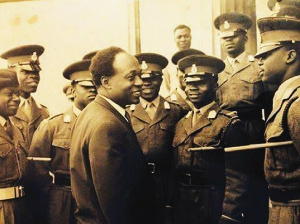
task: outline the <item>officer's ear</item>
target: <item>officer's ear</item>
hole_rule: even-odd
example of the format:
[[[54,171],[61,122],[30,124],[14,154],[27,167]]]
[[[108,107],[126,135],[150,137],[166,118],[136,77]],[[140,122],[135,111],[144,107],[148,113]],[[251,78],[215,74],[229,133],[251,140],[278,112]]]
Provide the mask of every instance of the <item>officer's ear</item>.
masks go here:
[[[288,64],[293,63],[297,58],[297,53],[295,49],[291,49],[287,52],[287,56],[286,63]]]
[[[245,44],[248,40],[248,36],[245,34],[247,33],[243,34],[244,38],[244,39]]]
[[[111,89],[110,82],[110,80],[108,76],[101,76],[100,81],[101,81],[101,85],[106,89]]]

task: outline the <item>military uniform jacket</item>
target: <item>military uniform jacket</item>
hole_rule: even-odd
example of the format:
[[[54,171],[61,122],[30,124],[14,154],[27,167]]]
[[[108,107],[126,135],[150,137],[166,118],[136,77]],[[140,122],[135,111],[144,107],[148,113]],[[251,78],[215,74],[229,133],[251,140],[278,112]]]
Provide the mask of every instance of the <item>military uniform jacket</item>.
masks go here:
[[[49,113],[47,108],[45,106],[38,104],[32,97],[32,103],[31,112],[32,118],[30,121],[28,118],[21,108],[19,108],[16,114],[17,115],[12,116],[11,119],[13,122],[22,132],[29,144],[30,145],[33,135],[35,131],[38,127],[41,122],[46,118],[49,117]]]
[[[24,180],[25,162],[26,164],[28,146],[20,130],[12,124],[14,134],[13,139],[8,135],[2,126],[0,126],[0,188],[3,188],[15,186],[24,185]],[[28,213],[26,213],[26,205],[25,201],[26,195],[22,198],[0,201],[0,223],[9,223],[20,224],[27,223]]]
[[[187,116],[181,119],[177,125],[173,142],[175,161],[174,169],[176,178],[179,184],[179,193],[173,194],[173,203],[178,204],[182,199],[179,197],[190,198],[190,202],[194,207],[179,206],[183,211],[175,212],[175,216],[181,217],[194,211],[194,214],[190,214],[190,222],[181,222],[184,223],[216,223],[218,219],[221,215],[222,205],[224,194],[227,196],[232,189],[225,187],[225,161],[223,149],[192,152],[187,151],[189,148],[210,146],[217,147],[227,147],[245,144],[245,134],[241,123],[234,113],[224,110],[220,110],[219,106],[215,103],[198,119],[196,125],[192,128],[192,112],[189,112]],[[218,191],[218,197],[213,197],[210,192],[207,198],[195,197],[196,189],[200,190],[212,186]],[[200,210],[199,203],[203,205],[206,210],[202,210],[202,216]],[[208,198],[215,199],[214,201],[203,202]],[[209,217],[213,212],[214,220]],[[188,187],[187,184],[196,185]],[[189,181],[185,177],[190,177]],[[178,196],[174,198],[178,194],[183,196]],[[203,216],[204,213],[207,217]]]
[[[128,110],[130,114],[131,118],[132,127],[135,132],[144,154],[146,158],[147,162],[157,163],[157,165],[164,165],[167,169],[170,160],[170,156],[172,153],[172,141],[174,136],[175,126],[178,121],[179,121],[183,114],[182,108],[175,104],[167,102],[163,97],[160,97],[160,101],[156,112],[152,121],[147,113],[140,103],[136,105],[132,105]]]
[[[218,76],[218,83],[217,96],[218,102],[221,107],[229,110],[233,110],[245,112],[248,112],[259,109],[259,110],[263,108],[264,104],[263,99],[265,96],[265,88],[263,83],[261,79],[259,67],[256,59],[254,59],[252,55],[247,54],[247,56],[239,63],[238,68],[234,71],[227,58],[225,61],[225,68]]]
[[[127,224],[153,223],[154,209],[154,188],[152,178],[147,170],[147,164],[134,132],[132,128],[125,118],[103,98],[98,95],[95,100],[88,105],[81,113],[78,117],[74,126],[72,137],[70,158],[71,178],[72,191],[76,200],[78,208],[75,214],[79,223],[104,224],[108,223],[113,224]]]
[[[284,190],[284,191],[293,190],[300,191],[300,141],[299,137],[300,131],[300,123],[299,125],[300,117],[299,109],[300,103],[300,78],[298,77],[288,84],[285,89],[281,89],[281,94],[273,106],[273,109],[266,123],[267,127],[265,132],[266,140],[269,142],[293,141],[293,145],[271,148],[267,148],[266,152],[265,169],[265,173],[268,184],[271,189]]]
[[[188,111],[187,112],[191,110],[191,106],[187,103],[187,99],[186,101],[178,92],[177,89],[176,89],[172,91],[170,95],[165,99],[170,102],[179,104],[182,107],[184,111]]]

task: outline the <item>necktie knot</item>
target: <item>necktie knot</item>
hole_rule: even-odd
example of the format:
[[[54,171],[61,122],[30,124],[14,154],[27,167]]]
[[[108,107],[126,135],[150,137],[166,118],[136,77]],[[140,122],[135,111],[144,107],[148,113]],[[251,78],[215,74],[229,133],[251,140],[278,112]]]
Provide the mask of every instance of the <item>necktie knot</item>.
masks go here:
[[[153,120],[156,110],[156,108],[153,102],[149,102],[146,106],[146,111],[151,119]]]
[[[197,121],[201,115],[201,113],[200,109],[198,109],[194,108],[192,120],[192,126],[194,126],[197,122]]]

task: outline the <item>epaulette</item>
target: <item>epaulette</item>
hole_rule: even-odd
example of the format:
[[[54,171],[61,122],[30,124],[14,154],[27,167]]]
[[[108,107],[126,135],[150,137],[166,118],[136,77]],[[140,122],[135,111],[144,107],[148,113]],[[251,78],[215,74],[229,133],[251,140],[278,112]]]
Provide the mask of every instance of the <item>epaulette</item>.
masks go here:
[[[63,119],[64,123],[70,123],[71,121],[71,115],[69,114],[65,114]]]
[[[217,112],[215,110],[211,110],[208,115],[208,119],[215,119],[217,116]]]
[[[170,110],[170,103],[166,101],[164,103],[164,107],[166,110]]]
[[[176,94],[171,94],[170,96],[170,100],[173,101],[177,101],[177,97]]]
[[[248,61],[250,62],[254,62],[255,60],[254,56],[252,55],[248,55]]]
[[[228,117],[233,118],[238,118],[238,116],[237,111],[232,111],[224,110],[220,110],[219,113]]]
[[[129,110],[133,112],[134,110],[135,112],[136,105],[134,104],[132,104],[129,106]]]

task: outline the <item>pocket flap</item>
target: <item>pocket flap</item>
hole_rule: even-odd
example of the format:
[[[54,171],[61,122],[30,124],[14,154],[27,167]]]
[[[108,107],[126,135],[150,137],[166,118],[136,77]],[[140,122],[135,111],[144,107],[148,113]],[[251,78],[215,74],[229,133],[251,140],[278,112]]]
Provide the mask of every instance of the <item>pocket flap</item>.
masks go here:
[[[0,142],[0,156],[1,158],[5,158],[13,148],[13,147],[10,143],[6,142]]]
[[[71,148],[70,147],[70,139],[63,139],[55,138],[57,139],[53,139],[52,145],[56,147],[67,149]]]
[[[163,130],[174,131],[174,125],[169,123],[161,123],[159,124],[161,129]]]
[[[144,129],[144,125],[142,124],[132,124],[133,129],[135,132],[136,133],[137,133],[143,130]]]

